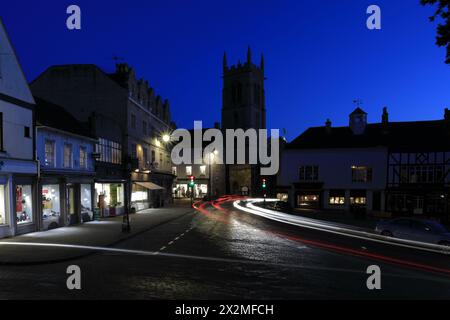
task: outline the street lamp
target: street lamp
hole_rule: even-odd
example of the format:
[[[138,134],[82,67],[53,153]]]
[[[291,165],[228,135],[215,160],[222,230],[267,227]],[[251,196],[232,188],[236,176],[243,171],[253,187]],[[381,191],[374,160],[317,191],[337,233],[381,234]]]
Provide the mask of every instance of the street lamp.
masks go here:
[[[170,142],[171,138],[169,134],[165,134],[162,136],[162,140],[166,143]]]

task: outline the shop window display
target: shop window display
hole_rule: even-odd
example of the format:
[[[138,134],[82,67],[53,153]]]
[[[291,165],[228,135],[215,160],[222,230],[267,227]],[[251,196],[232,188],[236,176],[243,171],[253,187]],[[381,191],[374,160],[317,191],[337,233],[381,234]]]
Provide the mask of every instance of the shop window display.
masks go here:
[[[56,228],[60,226],[60,219],[61,215],[60,204],[60,190],[59,185],[44,185],[42,188],[42,213],[43,225],[44,229],[52,229]]]
[[[5,185],[0,185],[0,225],[3,225],[7,224],[6,205]]]
[[[32,192],[32,188],[31,185],[16,185],[16,217],[18,226],[19,225],[33,222]]]
[[[98,207],[102,215],[106,217],[119,215],[124,213],[124,188],[123,184],[95,184],[96,200],[97,209]]]
[[[87,184],[83,184],[80,186],[81,196],[81,212],[82,222],[86,222],[94,220],[93,219],[92,203],[91,190],[91,185]]]

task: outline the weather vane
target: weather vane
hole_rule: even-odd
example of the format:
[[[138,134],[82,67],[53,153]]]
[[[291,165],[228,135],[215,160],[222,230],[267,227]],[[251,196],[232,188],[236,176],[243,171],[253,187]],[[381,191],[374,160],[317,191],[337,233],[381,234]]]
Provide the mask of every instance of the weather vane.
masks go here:
[[[358,98],[358,99],[353,100],[353,103],[358,107],[362,107],[360,106],[364,103],[363,102],[362,100]]]

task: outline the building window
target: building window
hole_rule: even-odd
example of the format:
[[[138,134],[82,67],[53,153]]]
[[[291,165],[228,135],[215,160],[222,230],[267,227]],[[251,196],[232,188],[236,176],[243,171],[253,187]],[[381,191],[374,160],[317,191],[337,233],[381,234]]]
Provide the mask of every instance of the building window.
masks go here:
[[[143,126],[143,134],[146,135],[148,134],[148,129],[147,122],[145,121],[142,122]]]
[[[329,204],[332,205],[344,205],[345,203],[345,191],[343,190],[330,190],[329,199]]]
[[[0,185],[0,225],[3,225],[8,224],[8,217],[6,213],[6,202],[5,185]]]
[[[442,183],[444,176],[444,167],[440,165],[436,166],[401,166],[401,179],[402,183],[423,183],[421,184],[428,183]]]
[[[26,126],[24,128],[24,137],[27,138],[31,138],[31,136],[30,127]]]
[[[124,200],[125,196],[124,189],[124,184],[101,184],[95,183],[95,202],[96,208],[99,208],[102,216],[105,217],[121,215],[124,213]]]
[[[156,162],[156,154],[154,150],[152,150],[151,153],[151,162],[154,163]]]
[[[132,129],[136,129],[136,116],[133,114],[131,114],[131,124],[130,124]]]
[[[80,156],[79,160],[80,168],[85,169],[87,169],[87,151],[86,147],[80,147],[80,151],[79,158]]]
[[[200,175],[204,176],[205,174],[206,176],[206,166],[202,165],[201,167],[200,165]]]
[[[33,205],[32,194],[32,185],[16,185],[16,210],[17,224],[19,225],[33,222],[33,208],[32,203]]]
[[[298,195],[297,198],[297,206],[300,207],[305,207],[318,208],[320,204],[320,196],[321,195],[312,193],[310,194],[306,194]]]
[[[177,167],[172,167],[172,174],[175,176],[177,176]]]
[[[80,187],[80,196],[81,212],[81,216],[82,222],[86,222],[91,221],[93,220],[92,199],[92,194],[91,185],[89,184],[81,184]]]
[[[365,183],[372,182],[372,178],[373,172],[372,168],[366,167],[361,167],[353,166],[352,169],[352,182],[359,183]]]
[[[122,145],[118,143],[101,138],[100,138],[96,146],[96,151],[100,156],[100,157],[98,161],[107,163],[120,164],[122,163]]]
[[[191,176],[192,174],[192,166],[186,166],[186,174],[187,176]]]
[[[3,151],[4,150],[3,141],[3,113],[0,112],[0,151]]]
[[[365,205],[366,203],[366,197],[351,197],[350,200],[351,204],[354,205]]]
[[[55,143],[56,142],[47,140],[46,142],[45,140],[45,166],[50,167],[54,167],[55,165]]]
[[[73,160],[72,149],[72,145],[68,144],[64,144],[64,153],[63,166],[66,168],[72,168]]]
[[[299,170],[299,180],[302,181],[318,181],[319,177],[319,167],[317,166],[301,166]]]
[[[144,202],[148,200],[148,190],[145,188],[135,183],[134,182],[132,186],[131,201],[132,203],[139,202]]]
[[[60,226],[61,222],[60,220],[61,214],[60,206],[61,202],[60,195],[60,189],[59,185],[42,185],[42,216],[43,226],[45,230],[52,229]]]
[[[367,201],[367,192],[364,190],[351,190],[350,193],[350,204],[353,206],[365,206]]]

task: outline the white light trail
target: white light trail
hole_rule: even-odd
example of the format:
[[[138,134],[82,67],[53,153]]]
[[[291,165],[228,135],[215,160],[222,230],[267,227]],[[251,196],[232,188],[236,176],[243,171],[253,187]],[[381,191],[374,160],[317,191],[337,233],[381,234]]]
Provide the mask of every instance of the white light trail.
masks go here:
[[[353,229],[337,224],[329,222],[325,222],[292,215],[267,209],[258,207],[253,204],[264,201],[263,199],[246,199],[246,206],[240,205],[241,200],[233,202],[234,207],[245,212],[260,216],[265,218],[283,223],[340,235],[355,238],[391,245],[404,247],[441,254],[450,255],[450,248],[444,246],[402,239],[392,238],[361,230],[357,228]],[[277,201],[270,198],[270,202]]]

